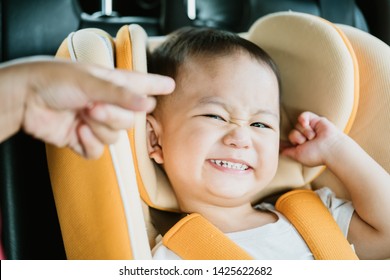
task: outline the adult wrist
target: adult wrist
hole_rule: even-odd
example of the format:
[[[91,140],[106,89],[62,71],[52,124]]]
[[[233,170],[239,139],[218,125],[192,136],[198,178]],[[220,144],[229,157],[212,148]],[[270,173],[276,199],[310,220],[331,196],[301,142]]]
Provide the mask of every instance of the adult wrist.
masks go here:
[[[22,69],[20,70],[18,65],[9,64],[0,68],[0,110],[1,114],[0,123],[0,142],[14,134],[21,128],[24,113],[26,94],[26,86],[27,78],[25,75],[27,69]]]

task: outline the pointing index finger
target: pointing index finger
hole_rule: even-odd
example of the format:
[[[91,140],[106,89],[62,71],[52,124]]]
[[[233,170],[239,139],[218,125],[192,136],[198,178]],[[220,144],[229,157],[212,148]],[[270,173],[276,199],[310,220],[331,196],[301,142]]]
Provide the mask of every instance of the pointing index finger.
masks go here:
[[[172,78],[154,74],[149,74],[119,70],[115,70],[96,68],[92,70],[96,80],[83,83],[84,91],[91,101],[104,102],[113,104],[128,109],[138,111],[150,111],[155,104],[153,98],[148,96],[168,94],[172,92],[175,87],[175,83]]]
[[[156,74],[143,73],[131,71],[121,70],[96,69],[96,75],[117,85],[125,88],[131,92],[141,95],[155,95],[168,94],[172,92],[175,87],[175,83],[173,79],[169,77]]]

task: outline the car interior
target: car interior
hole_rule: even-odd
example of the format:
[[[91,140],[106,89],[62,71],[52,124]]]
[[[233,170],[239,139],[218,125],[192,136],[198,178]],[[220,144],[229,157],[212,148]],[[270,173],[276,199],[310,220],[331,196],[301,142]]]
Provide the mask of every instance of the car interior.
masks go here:
[[[254,22],[273,13],[291,11],[320,17],[341,26],[343,31],[352,36],[351,43],[355,33],[349,30],[348,26],[369,34],[378,39],[388,46],[390,42],[390,0],[359,1],[345,0],[341,1],[329,0],[279,0],[275,1],[255,0],[236,1],[230,0],[118,0],[114,1],[54,0],[1,0],[0,5],[0,57],[2,62],[33,55],[55,55],[64,57],[64,41],[94,37],[78,31],[93,28],[103,31],[96,36],[118,46],[118,40],[132,40],[134,51],[131,55],[142,57],[146,48],[144,44],[146,39],[151,43],[158,44],[160,39],[171,32],[183,26],[205,26],[237,32],[255,41],[257,36],[253,31]],[[83,254],[87,247],[81,247],[75,251],[66,245],[69,239],[64,236],[63,219],[68,220],[78,209],[67,199],[72,194],[65,194],[57,185],[64,184],[62,175],[67,165],[53,163],[54,158],[67,161],[73,156],[62,150],[49,147],[20,131],[19,133],[0,144],[0,197],[2,230],[1,234],[6,258],[19,260],[46,259],[60,260],[65,259],[116,259],[135,258],[131,254],[111,255],[104,250],[98,254]],[[176,207],[170,202],[153,201],[148,195],[155,190],[140,191],[141,196],[151,209],[143,210],[153,217],[161,218],[159,210]],[[96,161],[87,167],[75,157],[70,168],[84,170],[89,168],[91,173],[107,166]],[[178,214],[174,211],[165,215],[164,219],[173,221],[153,225],[160,232],[166,232],[177,219]],[[77,181],[82,174],[78,174],[71,178],[75,183],[64,183],[77,192]],[[342,116],[339,126],[347,130],[349,117]],[[84,195],[88,195],[96,185],[104,185],[106,182],[92,182]],[[126,57],[119,59],[120,51],[116,50],[116,67],[121,68],[118,61],[130,59]],[[131,70],[138,70],[147,64],[142,60],[139,65],[132,65]],[[144,182],[149,175],[135,174],[135,177],[143,177]],[[101,242],[97,234],[90,242]],[[352,115],[354,110],[352,104],[347,116]],[[99,211],[103,212],[111,206],[103,206]],[[113,177],[118,176],[117,171],[111,170]],[[147,167],[148,172],[157,172],[151,167]],[[134,137],[133,132],[129,132],[129,138]],[[136,42],[140,42],[141,46],[135,46]],[[92,236],[93,226],[89,232]],[[122,69],[127,67],[124,62]],[[107,243],[108,248],[113,244]]]

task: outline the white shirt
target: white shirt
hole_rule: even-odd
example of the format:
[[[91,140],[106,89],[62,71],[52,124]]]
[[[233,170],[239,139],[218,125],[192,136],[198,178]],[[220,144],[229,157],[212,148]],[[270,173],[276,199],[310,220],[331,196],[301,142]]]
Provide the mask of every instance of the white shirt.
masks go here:
[[[304,260],[313,259],[313,255],[300,235],[295,228],[282,214],[275,210],[273,205],[267,203],[263,203],[254,207],[260,209],[272,211],[278,216],[278,220],[274,223],[267,224],[263,226],[238,232],[226,233],[227,236],[242,248],[255,259],[262,260]],[[347,236],[349,226],[352,215],[354,211],[351,202],[336,198],[331,190],[326,187],[316,191],[319,196],[325,205],[330,211],[345,236]],[[152,250],[153,259],[160,260],[180,260],[181,258],[162,244],[161,240]]]

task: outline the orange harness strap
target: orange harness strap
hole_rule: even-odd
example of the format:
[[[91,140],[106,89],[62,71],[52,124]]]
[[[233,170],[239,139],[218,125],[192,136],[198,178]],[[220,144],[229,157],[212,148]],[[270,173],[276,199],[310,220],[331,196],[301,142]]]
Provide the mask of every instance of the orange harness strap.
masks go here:
[[[296,228],[306,242],[315,259],[320,259],[335,260],[348,259],[357,260],[358,258],[351,247],[328,210],[317,195],[312,190],[295,190],[282,195],[278,200],[276,204],[276,209],[287,217]],[[248,260],[253,258],[203,217],[198,214],[191,214],[182,219],[173,227],[167,232],[163,239],[163,244],[178,255],[183,259],[194,260]]]
[[[357,260],[358,258],[347,240],[329,211],[324,205],[318,196],[312,190],[293,190],[281,196],[274,207],[285,216],[295,227],[307,244],[313,254],[315,259],[338,260]]]
[[[199,214],[194,213],[186,216],[177,223],[164,235],[163,244],[178,255],[183,259],[192,260],[249,260],[254,258],[250,256],[241,248],[218,229]]]

